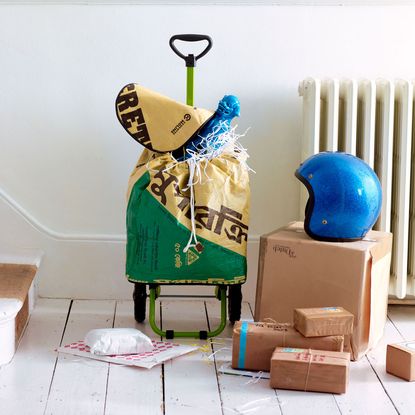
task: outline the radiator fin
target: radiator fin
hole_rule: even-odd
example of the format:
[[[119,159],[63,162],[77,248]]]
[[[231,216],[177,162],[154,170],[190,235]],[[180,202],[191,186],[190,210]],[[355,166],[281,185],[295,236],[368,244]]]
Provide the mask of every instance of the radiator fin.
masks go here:
[[[300,83],[299,91],[303,99],[303,114],[304,128],[302,154],[303,160],[319,151],[332,150],[345,151],[356,155],[366,161],[376,172],[381,182],[383,197],[381,214],[374,228],[383,231],[392,231],[394,235],[391,269],[391,294],[401,299],[415,294],[415,145],[414,96],[414,83],[406,80],[387,80],[323,79],[308,78]],[[307,194],[302,190],[300,215],[303,216]]]

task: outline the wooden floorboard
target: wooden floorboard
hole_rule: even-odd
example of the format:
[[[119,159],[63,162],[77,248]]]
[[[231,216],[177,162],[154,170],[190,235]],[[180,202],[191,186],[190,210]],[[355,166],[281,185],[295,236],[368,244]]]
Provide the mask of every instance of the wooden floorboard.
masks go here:
[[[383,386],[393,402],[397,412],[403,415],[413,415],[415,412],[415,382],[408,382],[392,375],[386,373],[385,363],[386,361],[386,348],[387,344],[401,342],[405,340],[411,340],[415,339],[415,307],[407,306],[389,306],[389,319],[386,324],[384,336],[380,343],[375,349],[368,353],[368,358],[375,370]]]
[[[110,365],[109,370],[108,384],[105,411],[105,415],[159,415],[163,414],[163,379],[162,366],[156,366],[149,370],[130,366]],[[119,301],[117,304],[114,326],[123,328],[128,327],[134,327],[141,331],[153,339],[160,340],[160,337],[153,332],[148,324],[139,324],[135,322],[133,312],[133,301]],[[157,307],[158,315],[159,317],[159,307]]]
[[[313,415],[317,414],[322,415],[331,415],[340,414],[341,412],[336,401],[335,396],[331,394],[310,392],[305,393],[301,391],[281,390],[275,390],[276,395],[283,415],[295,415],[299,414],[306,415]]]
[[[60,344],[70,304],[70,300],[49,300],[39,299],[16,353],[11,363],[0,368],[0,414],[5,415],[43,415],[46,406],[48,394],[58,354],[54,350]]]
[[[221,373],[219,369],[223,365],[229,364],[231,360],[232,335],[233,327],[228,323],[223,333],[217,339],[212,339],[213,356],[218,372],[218,378],[224,414],[249,414],[274,415],[281,414],[280,405],[274,390],[270,388],[268,379],[255,379]],[[218,301],[207,301],[206,304],[210,327],[215,327],[219,324],[220,318],[220,306]],[[241,317],[244,320],[252,321],[252,315],[248,303],[243,303]]]
[[[199,345],[198,351],[149,370],[116,365],[58,353],[53,350],[61,344],[83,339],[89,329],[103,327],[136,327],[153,338],[157,338],[147,324],[137,324],[133,319],[133,301],[75,301],[65,300],[41,299],[36,306],[12,363],[0,368],[0,415],[25,415],[62,414],[103,415],[148,414],[152,415],[199,414],[261,414],[300,414],[413,415],[415,411],[415,382],[407,382],[385,372],[386,344],[415,339],[415,307],[401,306],[390,307],[384,336],[379,345],[360,361],[351,363],[349,388],[345,395],[335,395],[270,389],[268,379],[259,379],[223,374],[219,370],[222,365],[230,362],[232,326],[228,324],[223,333],[211,341],[177,339],[174,341]],[[214,328],[219,323],[220,303],[215,300],[162,300],[160,317],[164,328],[179,330],[196,330]],[[253,319],[248,303],[242,305],[242,319]]]
[[[214,363],[207,358],[211,354],[210,341],[191,339],[187,340],[179,339],[180,343],[199,345],[199,349],[192,353],[167,362],[164,366],[165,410],[166,415],[222,414],[221,402]],[[203,301],[192,301],[186,300],[170,301],[162,300],[162,319],[163,329],[186,330],[208,330],[205,306]]]
[[[404,339],[408,341],[415,340],[415,306],[397,306],[390,306],[388,312],[389,317],[391,321],[395,327]]]
[[[105,402],[109,364],[101,361],[60,353],[56,367],[45,413],[47,415],[78,415],[83,414],[100,415],[104,413]],[[84,339],[85,334],[91,329],[112,327],[114,321],[115,301],[78,300],[73,302],[63,341],[63,345]]]
[[[349,383],[347,393],[340,395],[334,395],[339,408],[343,414],[387,415],[393,415],[397,413],[394,406],[382,385],[379,381],[376,373],[367,358],[363,357],[359,362],[350,362]]]

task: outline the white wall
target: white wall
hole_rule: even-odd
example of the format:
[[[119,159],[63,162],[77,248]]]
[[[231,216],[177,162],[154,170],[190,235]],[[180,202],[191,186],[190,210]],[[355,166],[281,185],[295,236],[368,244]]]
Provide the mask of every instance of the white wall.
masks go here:
[[[414,33],[415,8],[410,6],[346,7],[324,6],[201,6],[51,5],[2,5],[0,11],[0,188],[45,226],[66,236],[88,234],[93,237],[89,242],[61,241],[49,238],[28,225],[6,204],[0,202],[0,249],[5,251],[22,248],[41,248],[45,254],[39,294],[47,296],[109,297],[129,295],[130,288],[123,278],[123,244],[115,241],[94,242],[94,235],[118,235],[124,233],[125,190],[128,177],[141,149],[121,128],[114,114],[114,98],[124,84],[134,81],[177,99],[184,99],[185,66],[168,48],[168,39],[172,34],[190,32],[211,34],[214,41],[214,49],[198,64],[196,78],[196,103],[202,107],[214,109],[218,100],[227,92],[241,97],[242,113],[239,122],[240,132],[251,127],[244,142],[251,154],[250,165],[257,173],[252,176],[252,208],[251,235],[258,235],[297,218],[300,186],[292,174],[300,161],[301,101],[297,92],[298,82],[307,76],[388,77],[411,77],[415,74]],[[252,261],[250,278],[254,278],[256,263]]]

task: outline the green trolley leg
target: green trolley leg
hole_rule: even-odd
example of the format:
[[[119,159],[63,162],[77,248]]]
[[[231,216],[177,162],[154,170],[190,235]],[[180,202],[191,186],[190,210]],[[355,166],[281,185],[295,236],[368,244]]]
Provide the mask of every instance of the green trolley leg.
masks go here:
[[[220,287],[221,315],[221,319],[220,324],[215,330],[211,331],[179,331],[167,330],[165,331],[159,328],[155,320],[155,312],[156,292],[157,288],[150,288],[150,302],[149,319],[150,325],[153,331],[157,334],[163,337],[170,338],[178,337],[187,338],[196,338],[205,339],[210,337],[214,337],[220,334],[224,329],[226,325],[227,313],[227,309],[226,305],[227,301],[226,296],[226,287]]]
[[[224,329],[226,325],[227,315],[226,293],[226,287],[220,287],[220,291],[221,311],[221,319],[220,324],[215,330],[208,332],[208,337],[215,337],[219,335]]]
[[[149,322],[152,329],[155,333],[163,337],[166,337],[166,332],[161,330],[157,325],[155,319],[155,308],[156,292],[156,288],[150,288],[150,303],[149,318]]]

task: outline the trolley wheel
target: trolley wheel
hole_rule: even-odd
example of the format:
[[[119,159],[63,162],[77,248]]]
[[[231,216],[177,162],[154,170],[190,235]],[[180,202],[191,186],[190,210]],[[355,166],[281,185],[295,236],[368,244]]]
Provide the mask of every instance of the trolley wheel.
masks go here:
[[[229,320],[233,325],[236,321],[240,320],[241,314],[242,293],[241,288],[241,284],[236,284],[234,285],[230,285],[229,287],[228,302],[228,306]]]
[[[142,323],[145,319],[146,315],[146,301],[147,295],[146,288],[146,284],[142,283],[134,283],[134,290],[133,294],[134,306],[134,318],[138,323]]]
[[[220,301],[221,299],[221,293],[220,286],[216,286],[215,289],[214,295],[216,299]]]

